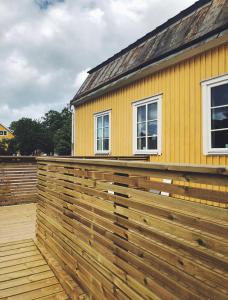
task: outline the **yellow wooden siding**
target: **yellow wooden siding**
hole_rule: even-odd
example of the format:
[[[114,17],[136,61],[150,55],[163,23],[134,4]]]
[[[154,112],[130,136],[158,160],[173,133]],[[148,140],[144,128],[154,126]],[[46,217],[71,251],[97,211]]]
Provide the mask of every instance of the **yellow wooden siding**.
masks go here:
[[[4,140],[5,139],[12,139],[14,137],[12,133],[8,131],[5,127],[0,124],[0,131],[7,131],[7,135],[2,135],[4,136],[0,135],[0,141]]]
[[[207,156],[203,155],[202,120],[202,110],[201,81],[207,79],[224,74],[228,72],[228,44],[227,44],[211,50],[156,73],[136,82],[76,108],[76,119],[75,128],[76,132],[75,143],[75,151],[76,155],[94,155],[94,113],[110,109],[112,110],[112,123],[111,142],[112,144],[111,155],[133,155],[132,110],[132,102],[151,96],[162,93],[162,155],[159,156],[155,155],[151,156],[151,161],[156,162],[188,163],[197,164],[223,165],[228,164],[228,156],[221,156],[215,155]]]

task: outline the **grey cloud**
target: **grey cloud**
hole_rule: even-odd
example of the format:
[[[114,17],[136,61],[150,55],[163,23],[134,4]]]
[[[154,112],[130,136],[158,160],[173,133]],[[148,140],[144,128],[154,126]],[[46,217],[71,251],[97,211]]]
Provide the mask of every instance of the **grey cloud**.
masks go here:
[[[85,77],[85,70],[91,68],[154,28],[194,2],[190,0],[181,1],[173,0],[162,1],[156,0],[67,0],[63,1],[53,0],[41,0],[37,1],[27,0],[9,0],[0,2],[0,68],[1,72],[0,91],[0,121],[8,125],[11,121],[19,118],[23,115],[37,118],[50,108],[59,109],[65,105],[74,95],[81,82]]]
[[[49,9],[47,8],[51,5],[55,5],[53,4],[64,2],[64,0],[34,0],[37,5],[38,5],[40,9]]]

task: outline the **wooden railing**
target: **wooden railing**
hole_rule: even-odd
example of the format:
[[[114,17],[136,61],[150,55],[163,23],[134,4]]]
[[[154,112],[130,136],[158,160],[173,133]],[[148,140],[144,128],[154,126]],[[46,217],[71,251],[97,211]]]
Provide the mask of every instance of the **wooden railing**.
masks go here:
[[[0,157],[0,205],[7,205],[24,203],[37,202],[37,169],[36,158],[28,156],[29,157],[4,156],[6,157]]]
[[[224,167],[161,165],[144,162],[59,158],[38,158],[38,179],[39,201],[37,213],[37,243],[52,256],[72,278],[74,285],[68,281],[63,281],[69,291],[71,286],[71,298],[76,299],[132,299],[136,300],[151,299],[227,299],[228,269],[228,241],[227,237],[228,221],[227,207],[228,201],[228,169]],[[222,206],[216,208],[210,204]]]
[[[113,160],[130,161],[149,161],[149,155],[143,155],[125,156],[119,156],[101,155],[98,155],[94,156],[72,156],[69,158],[82,159],[93,159],[91,160],[97,159],[101,160],[102,159],[109,160]],[[70,157],[65,157],[68,158]]]

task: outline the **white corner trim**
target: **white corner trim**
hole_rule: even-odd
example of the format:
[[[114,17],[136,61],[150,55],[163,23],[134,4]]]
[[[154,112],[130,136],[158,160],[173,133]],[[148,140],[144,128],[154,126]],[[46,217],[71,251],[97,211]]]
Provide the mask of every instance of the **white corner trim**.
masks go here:
[[[226,72],[226,74],[206,80],[205,80],[201,82],[202,90],[202,99],[203,121],[203,151],[204,155],[228,155],[228,148],[212,148],[211,141],[211,88],[217,86],[227,83],[228,83],[228,75]]]
[[[71,155],[73,156],[77,155],[75,154],[76,150],[75,152],[76,142],[75,138],[76,136],[76,118],[75,113],[76,109],[75,111],[75,107],[73,104],[72,115],[72,130],[71,143],[72,147],[71,151]]]
[[[111,122],[112,122],[111,117],[111,109],[100,112],[94,113],[94,153],[97,154],[111,154]],[[99,116],[103,116],[105,115],[109,115],[109,150],[97,150],[97,119]]]
[[[133,154],[137,154],[156,155],[161,155],[162,151],[162,95],[160,92],[160,94],[146,98],[136,101],[132,102],[133,112],[133,127],[132,125],[133,131]],[[151,150],[138,150],[137,147],[137,107],[145,104],[154,103],[152,102],[157,102],[157,115],[158,113],[157,122],[157,149]]]

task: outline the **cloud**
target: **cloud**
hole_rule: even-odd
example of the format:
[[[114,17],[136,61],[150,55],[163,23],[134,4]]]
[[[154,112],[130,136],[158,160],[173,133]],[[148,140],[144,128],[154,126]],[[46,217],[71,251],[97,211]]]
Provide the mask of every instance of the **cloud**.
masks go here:
[[[85,78],[88,69],[95,66],[165,21],[194,2],[194,0],[179,1],[175,0],[160,1],[155,0],[45,0],[9,0],[0,2],[0,68],[1,72],[0,91],[0,121],[9,125],[11,121],[15,120],[23,116],[28,117],[38,118],[49,109],[60,109],[70,101]]]
[[[51,109],[51,106],[47,106],[44,104],[33,104],[20,108],[16,108],[8,106],[10,105],[5,104],[1,106],[0,115],[0,119],[3,124],[7,124],[6,120],[7,120],[6,116],[10,114],[13,121],[27,116],[35,119],[40,119],[47,111],[47,109]],[[56,109],[59,109],[58,105],[57,107],[56,105]]]
[[[90,68],[88,68],[84,70],[77,74],[76,78],[75,79],[74,85],[76,89],[79,89],[82,84],[87,77],[88,75],[87,71],[88,72]]]
[[[53,4],[64,2],[64,0],[35,0],[36,4],[41,8],[39,9],[49,9],[47,8],[51,5],[55,5]]]

